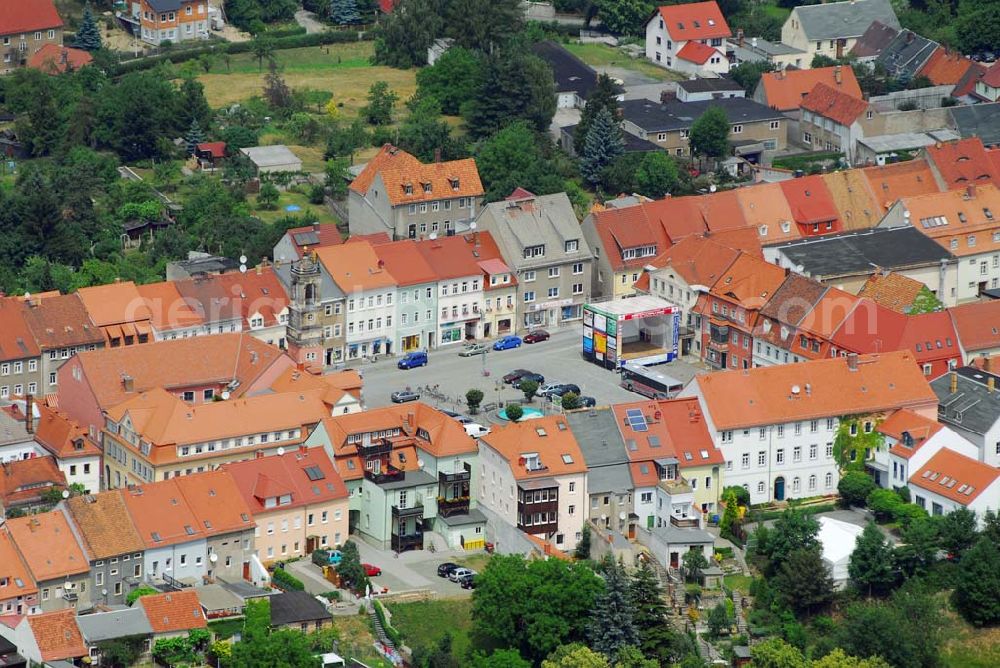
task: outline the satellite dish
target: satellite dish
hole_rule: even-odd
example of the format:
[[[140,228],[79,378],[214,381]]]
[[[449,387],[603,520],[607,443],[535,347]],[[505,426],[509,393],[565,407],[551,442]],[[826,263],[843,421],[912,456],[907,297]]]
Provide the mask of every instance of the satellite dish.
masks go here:
[[[227,390],[226,390],[221,393],[221,398],[224,400],[228,400],[231,396],[229,391]]]
[[[102,588],[101,592],[102,596],[106,596],[108,595],[108,591],[106,588]]]
[[[31,293],[27,291],[24,294],[24,298],[25,300],[29,300],[31,297]]]
[[[425,464],[424,460],[418,458],[417,462],[418,466],[419,469],[423,469],[425,465]]]
[[[245,264],[241,264],[239,268],[239,271],[244,274],[247,272],[247,267]]]
[[[63,499],[68,499],[70,495],[70,494],[69,490],[64,489],[61,495]]]
[[[794,385],[791,387],[791,391],[793,395],[797,395],[801,393],[801,389],[798,385]]]
[[[438,234],[436,232],[432,232],[429,236],[430,240],[434,240],[438,238]]]
[[[904,210],[903,214],[904,218],[909,219],[911,216],[911,212],[908,210]]]
[[[75,583],[67,581],[64,585],[64,589],[69,590],[73,590],[75,587]]]
[[[240,263],[245,265],[248,259],[247,256],[243,255],[241,255],[239,259]]]
[[[619,519],[621,520],[625,520],[627,516],[625,512],[620,512]]]
[[[276,452],[280,456],[286,453],[284,447],[279,447]]]
[[[709,191],[712,193],[716,192],[717,191],[717,187],[715,184],[711,184],[709,187]]]
[[[218,555],[215,553],[213,553],[209,555],[209,561],[212,563],[216,563],[218,560]]]
[[[469,226],[472,231],[473,229],[473,231],[477,229],[477,224],[474,220],[473,222],[471,222]]]

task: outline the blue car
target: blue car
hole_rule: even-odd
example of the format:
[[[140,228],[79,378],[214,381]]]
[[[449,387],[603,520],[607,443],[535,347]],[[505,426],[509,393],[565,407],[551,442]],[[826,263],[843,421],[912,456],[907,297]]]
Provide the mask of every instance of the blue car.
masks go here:
[[[396,366],[400,369],[411,369],[416,367],[425,366],[428,364],[428,360],[427,353],[422,351],[417,351],[408,353],[399,360]]]
[[[493,345],[493,350],[498,351],[514,348],[519,348],[522,344],[522,340],[519,336],[513,335],[509,335],[503,337],[495,342]]]

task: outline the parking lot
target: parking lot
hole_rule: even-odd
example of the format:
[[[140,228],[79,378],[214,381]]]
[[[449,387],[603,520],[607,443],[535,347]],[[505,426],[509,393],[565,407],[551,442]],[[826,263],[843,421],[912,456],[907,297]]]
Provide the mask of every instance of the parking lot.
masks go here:
[[[464,396],[467,390],[477,388],[484,392],[484,403],[504,404],[524,397],[519,391],[501,383],[502,376],[514,369],[523,368],[544,375],[546,382],[575,383],[581,388],[581,395],[594,397],[598,405],[634,401],[642,397],[620,387],[618,374],[584,360],[581,355],[581,336],[578,327],[569,327],[553,333],[550,340],[505,351],[491,351],[484,355],[465,358],[458,355],[462,348],[458,345],[431,351],[428,365],[410,370],[397,370],[395,358],[386,358],[359,367],[364,379],[364,397],[367,408],[389,405],[391,392],[408,388],[418,391],[426,385],[439,385],[439,391],[447,395],[448,400],[441,400],[425,394],[420,399],[441,408],[460,409],[464,408]],[[663,372],[685,383],[705,370],[681,359],[659,367]],[[544,400],[536,397],[535,404],[540,406]]]

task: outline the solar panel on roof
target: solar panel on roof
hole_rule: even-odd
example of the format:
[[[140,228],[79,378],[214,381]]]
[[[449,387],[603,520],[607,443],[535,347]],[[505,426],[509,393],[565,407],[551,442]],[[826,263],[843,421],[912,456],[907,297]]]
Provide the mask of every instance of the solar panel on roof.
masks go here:
[[[296,244],[300,246],[309,245],[317,245],[320,241],[318,234],[312,230],[308,232],[304,232],[293,235],[293,238]]]
[[[635,431],[640,432],[644,432],[648,430],[645,417],[640,409],[628,409],[626,412],[626,419],[630,427]]]
[[[316,466],[310,466],[303,469],[310,481],[314,481],[321,480],[325,478],[325,476],[320,468]]]

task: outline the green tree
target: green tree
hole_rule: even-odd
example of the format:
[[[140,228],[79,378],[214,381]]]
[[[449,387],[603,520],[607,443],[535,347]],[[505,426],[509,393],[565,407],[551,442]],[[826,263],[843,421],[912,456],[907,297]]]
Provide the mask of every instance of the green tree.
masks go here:
[[[585,523],[581,532],[581,538],[577,543],[574,555],[577,559],[586,560],[590,558],[592,532],[589,524]]]
[[[812,613],[823,608],[830,603],[833,597],[833,582],[828,568],[822,558],[820,548],[814,546],[794,550],[781,562],[773,579],[773,585],[788,608],[800,613]]]
[[[232,665],[244,668],[319,668],[321,664],[320,658],[313,653],[308,636],[296,630],[281,629],[272,632],[246,638],[233,646]]]
[[[898,578],[895,569],[893,548],[876,524],[869,523],[857,540],[849,561],[848,572],[855,586],[869,596],[887,593],[895,584]]]
[[[263,91],[264,98],[270,107],[279,114],[290,114],[294,104],[294,97],[281,72],[275,60],[271,59],[269,63],[269,69],[265,77],[265,83]]]
[[[96,643],[100,654],[100,665],[110,668],[129,668],[137,663],[144,651],[145,638],[141,636],[132,636]]]
[[[524,12],[518,0],[449,0],[446,4],[445,32],[458,46],[489,53],[508,44],[524,27]]]
[[[638,35],[642,34],[645,23],[653,11],[654,4],[641,0],[595,0],[599,16],[603,25],[613,33],[620,35]]]
[[[472,655],[470,668],[531,668],[531,663],[523,659],[516,650],[497,650],[486,656],[480,652],[476,652]]]
[[[205,142],[205,135],[196,118],[191,123],[185,136],[186,151],[187,155],[194,155],[198,145]]]
[[[730,70],[730,77],[738,84],[743,87],[748,97],[752,96],[763,74],[774,71],[776,69],[774,64],[767,61],[745,61]]]
[[[807,668],[808,664],[800,651],[780,638],[773,637],[751,647],[751,655],[754,668]]]
[[[411,112],[403,122],[398,133],[398,146],[425,162],[431,162],[440,155],[443,159],[451,159],[455,151],[450,136],[450,129],[447,123],[442,120],[440,106],[435,98],[422,98],[415,101],[411,108]]]
[[[730,125],[724,110],[716,105],[712,105],[699,117],[693,123],[690,132],[689,140],[692,153],[701,156],[718,159],[728,154]]]
[[[692,650],[692,644],[688,637],[672,628],[666,618],[667,610],[659,580],[648,561],[643,561],[633,575],[631,587],[633,606],[633,622],[639,635],[639,645],[644,655],[656,660],[662,665],[668,665],[678,662]]]
[[[770,575],[776,572],[779,565],[787,561],[792,552],[802,549],[821,548],[818,540],[819,522],[812,516],[807,514],[796,508],[789,508],[777,519],[772,529],[766,533],[766,540],[762,542],[758,537],[758,549],[769,561],[766,571]]]
[[[89,2],[84,8],[83,16],[75,37],[74,44],[75,47],[89,51],[95,51],[102,48],[102,42],[101,33],[90,7]]]
[[[332,22],[338,25],[346,25],[360,22],[361,19],[358,10],[357,4],[355,0],[330,0],[329,15]]]
[[[646,658],[638,648],[630,645],[622,648],[613,659],[614,663],[614,668],[660,668],[660,664],[655,660]]]
[[[603,655],[582,644],[574,643],[560,646],[541,663],[542,668],[611,668],[608,659]]]
[[[272,58],[275,50],[274,42],[271,38],[264,35],[257,35],[251,43],[250,52],[258,59],[258,71],[262,71],[262,66],[263,60]],[[227,11],[231,12],[230,7],[227,7]]]
[[[631,597],[630,582],[623,565],[608,556],[602,564],[604,579],[604,589],[596,598],[592,609],[588,632],[591,648],[603,654],[610,659],[616,658],[625,647],[637,645],[639,641],[638,633],[633,621],[633,602]]]
[[[868,495],[867,504],[869,508],[875,516],[877,520],[883,522],[892,520],[903,502],[895,491],[890,489],[876,488]]]
[[[195,650],[189,638],[185,637],[158,638],[154,644],[151,651],[153,658],[163,665],[172,665],[194,663],[197,658]]]
[[[728,632],[731,627],[732,621],[725,601],[720,601],[710,610],[707,621],[709,633],[712,637],[719,637],[724,631]]]
[[[374,63],[403,69],[427,64],[427,50],[444,31],[444,18],[445,4],[444,0],[401,0],[395,6],[390,14],[382,18],[375,30]]]
[[[360,593],[365,591],[369,581],[365,570],[361,564],[360,554],[356,543],[352,541],[346,541],[341,548],[342,558],[340,565],[337,568],[337,573],[345,584],[352,590]]]
[[[992,510],[988,510],[983,514],[981,535],[996,544],[1000,545],[1000,516]]]
[[[621,128],[608,109],[604,108],[596,114],[586,137],[586,141],[583,147],[581,161],[581,173],[592,185],[600,182],[602,170],[618,156],[624,152],[624,141]]]
[[[958,44],[964,53],[972,53],[984,51],[996,51],[998,46],[997,37],[1000,32],[1000,4],[995,0],[990,0],[983,2],[977,2],[973,0],[961,0],[958,4],[958,14],[955,23],[955,32]]]
[[[523,409],[520,404],[514,403],[508,403],[504,410],[507,417],[510,421],[516,423],[523,417]]]
[[[353,157],[354,151],[369,144],[368,131],[362,118],[356,118],[346,127],[336,123],[329,130],[324,159],[328,160],[337,157]]]
[[[976,541],[978,536],[976,516],[974,512],[964,508],[959,508],[940,519],[937,527],[940,546],[946,551],[951,559],[959,560],[964,554]]]
[[[466,400],[470,413],[474,415],[477,414],[480,406],[484,397],[483,391],[473,388],[467,391],[465,395]]]
[[[923,591],[919,587],[907,586],[896,591],[887,602],[875,601],[855,604],[848,607],[835,635],[836,642],[846,653],[860,657],[880,657],[893,666],[899,668],[920,668],[940,665],[940,649],[943,639],[942,631],[945,621],[941,604],[931,593]],[[885,638],[892,638],[893,642],[885,642]]]
[[[735,492],[731,487],[724,490],[722,499],[725,504],[725,509],[719,523],[720,534],[724,537],[734,538],[741,543],[744,539],[741,515],[738,498]]]
[[[254,130],[245,126],[233,125],[225,128],[220,131],[218,136],[220,140],[225,142],[227,153],[231,155],[235,155],[239,153],[239,149],[258,145],[259,139],[257,132]]]
[[[431,66],[420,69],[416,76],[418,92],[421,97],[432,97],[440,103],[442,112],[451,115],[459,115],[463,104],[472,98],[475,93],[482,70],[482,59],[474,52],[459,46],[452,46]]]
[[[682,564],[684,571],[685,579],[689,582],[700,582],[704,570],[709,565],[707,560],[700,548],[693,548],[684,553],[682,557]]]
[[[575,129],[574,142],[576,146],[582,148],[585,144],[591,125],[599,112],[603,109],[608,110],[615,119],[620,118],[620,108],[617,97],[620,93],[620,87],[605,73],[601,73],[598,77],[597,84],[588,96],[584,108],[581,113],[580,120]]]
[[[581,402],[579,395],[573,392],[567,392],[561,396],[560,403],[563,410],[574,410],[580,408]]]
[[[385,81],[377,81],[370,87],[367,98],[369,103],[362,109],[362,115],[369,124],[378,126],[391,124],[392,116],[395,105],[398,100],[398,96]]]
[[[204,93],[204,85],[196,79],[184,79],[180,86],[176,98],[178,122],[181,127],[187,127],[194,121],[198,121],[202,128],[208,128],[212,120],[212,112]]]
[[[639,191],[636,175],[645,154],[637,152],[627,152],[620,155],[602,170],[600,181],[601,188],[607,195],[620,194],[631,194]]]
[[[257,196],[257,205],[261,208],[267,210],[272,210],[276,209],[280,197],[280,193],[275,185],[270,182],[266,182],[261,185],[260,190]]]
[[[347,196],[348,184],[351,179],[348,169],[349,165],[346,159],[332,159],[326,161],[325,168],[326,182],[327,186],[330,190],[331,197],[336,200],[344,200]]]
[[[564,189],[564,180],[558,173],[557,164],[546,155],[546,150],[552,151],[551,142],[547,137],[534,131],[524,120],[509,124],[491,137],[479,143],[475,151],[477,167],[485,189],[487,202],[502,200],[519,186],[539,195],[555,193]]]
[[[840,496],[840,502],[845,507],[849,507],[853,506],[864,507],[868,497],[877,487],[871,476],[861,471],[849,471],[843,475],[838,483],[838,492]]]
[[[943,310],[944,306],[940,299],[925,286],[922,286],[909,309],[908,314],[916,314],[936,312]]]
[[[644,154],[635,173],[635,180],[637,191],[641,194],[654,199],[658,199],[675,190],[679,182],[679,172],[676,161],[664,151],[653,151]]]
[[[848,655],[840,648],[837,648],[822,658],[813,660],[809,664],[809,668],[892,668],[886,661],[879,657],[860,658]]]
[[[953,594],[953,602],[956,608],[967,621],[978,626],[993,625],[1000,622],[1000,547],[985,537],[980,539],[965,554],[960,562],[957,580]]]
[[[601,579],[584,563],[571,563],[558,559],[526,561],[521,555],[495,555],[479,575],[473,597],[472,615],[474,632],[498,649],[518,649],[522,657],[538,663],[559,646],[584,639],[591,609],[602,587]]]
[[[896,560],[903,574],[907,577],[912,577],[925,574],[936,561],[939,545],[937,531],[937,523],[929,518],[924,518],[910,523],[902,529],[902,541],[895,551]]]
[[[505,126],[517,120],[527,121],[537,132],[546,132],[555,112],[556,105],[555,86],[552,71],[548,64],[525,49],[512,48],[499,50],[485,57],[482,74],[473,97],[461,110],[471,138],[478,139],[488,136]]]
[[[538,382],[531,380],[524,380],[519,383],[519,388],[523,394],[526,401],[531,402],[536,394],[539,387]]]

